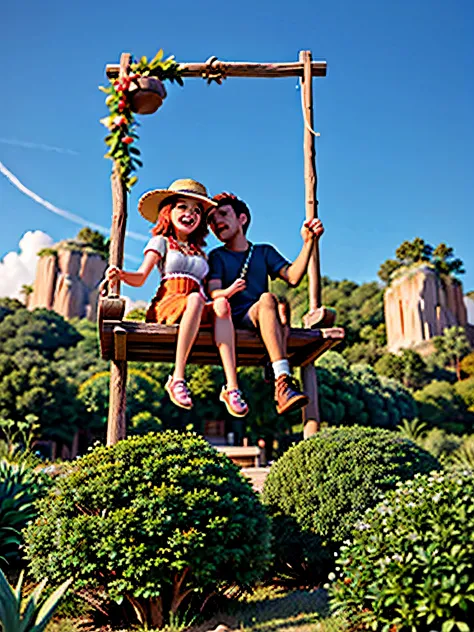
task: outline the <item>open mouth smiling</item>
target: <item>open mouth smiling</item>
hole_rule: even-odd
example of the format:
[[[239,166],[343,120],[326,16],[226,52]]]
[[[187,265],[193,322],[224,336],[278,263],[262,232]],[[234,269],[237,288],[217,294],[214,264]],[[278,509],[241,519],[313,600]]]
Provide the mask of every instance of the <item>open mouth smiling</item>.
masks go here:
[[[196,222],[195,218],[187,216],[183,216],[179,218],[179,222],[184,226],[189,227],[193,226]]]

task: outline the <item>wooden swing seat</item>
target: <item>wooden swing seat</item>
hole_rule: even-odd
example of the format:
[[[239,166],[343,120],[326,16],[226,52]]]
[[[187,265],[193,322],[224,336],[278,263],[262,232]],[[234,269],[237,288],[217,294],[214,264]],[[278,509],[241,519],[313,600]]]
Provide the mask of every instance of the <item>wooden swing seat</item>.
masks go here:
[[[174,362],[178,327],[133,321],[111,320],[103,320],[100,327],[100,343],[102,359],[113,360],[166,362]],[[344,337],[344,330],[340,328],[316,329],[304,329],[292,328],[288,343],[288,358],[292,366],[305,366],[315,361],[319,356],[339,343]],[[264,366],[268,359],[265,347],[260,337],[256,332],[245,330],[236,330],[236,349],[238,366]],[[220,365],[221,361],[210,329],[201,329],[191,351],[189,362],[200,365]]]

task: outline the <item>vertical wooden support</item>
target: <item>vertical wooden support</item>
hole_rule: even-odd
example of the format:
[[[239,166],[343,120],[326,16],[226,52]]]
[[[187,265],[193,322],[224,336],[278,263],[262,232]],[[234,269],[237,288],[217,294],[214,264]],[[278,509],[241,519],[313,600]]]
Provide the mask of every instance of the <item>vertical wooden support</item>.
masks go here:
[[[110,370],[110,390],[107,435],[107,445],[113,445],[126,437],[126,398],[127,360],[112,360]],[[111,177],[113,210],[109,264],[123,268],[124,245],[127,215],[127,193],[126,188],[121,178],[119,164],[115,161]],[[127,75],[131,58],[130,54],[125,53],[121,55],[119,77]],[[120,291],[120,282],[118,281],[110,287],[109,295],[119,296]]]
[[[301,86],[304,118],[304,167],[306,220],[310,220],[318,216],[317,188],[316,155],[314,136],[312,132],[313,126],[313,104],[311,58],[311,51],[301,51],[299,56],[304,68]],[[321,293],[319,251],[318,243],[314,245],[308,268],[309,292],[309,311],[315,311],[321,304]]]
[[[303,419],[303,438],[305,439],[315,434],[320,428],[320,423],[319,402],[316,370],[313,363],[301,368],[301,370],[304,392],[309,396],[310,400],[309,404],[304,408],[302,413]]]
[[[311,51],[301,51],[299,57],[303,65],[303,78],[301,84],[304,124],[304,171],[306,220],[312,219],[317,216],[317,188],[316,155],[314,136],[312,132],[313,126],[313,105],[311,57]],[[303,409],[303,437],[307,438],[319,430],[320,418],[316,373],[313,363],[302,368],[302,378],[305,392],[310,396],[310,404]],[[317,242],[313,247],[308,267],[309,311],[314,312],[321,304],[321,292],[319,250]]]

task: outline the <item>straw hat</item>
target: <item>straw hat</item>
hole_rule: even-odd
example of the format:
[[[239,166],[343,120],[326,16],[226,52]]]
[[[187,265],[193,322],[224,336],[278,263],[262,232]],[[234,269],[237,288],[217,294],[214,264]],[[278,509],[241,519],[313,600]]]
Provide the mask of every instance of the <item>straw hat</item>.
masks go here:
[[[153,223],[157,222],[160,204],[167,198],[176,195],[197,200],[202,203],[205,211],[210,207],[218,204],[209,198],[206,188],[200,183],[192,179],[180,179],[173,182],[168,189],[158,189],[147,192],[140,199],[138,205],[138,211],[143,217]]]

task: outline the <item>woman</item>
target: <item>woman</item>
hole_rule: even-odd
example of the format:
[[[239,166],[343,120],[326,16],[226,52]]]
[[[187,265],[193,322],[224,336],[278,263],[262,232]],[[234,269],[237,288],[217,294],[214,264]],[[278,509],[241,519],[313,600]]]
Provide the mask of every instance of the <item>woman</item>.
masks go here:
[[[207,231],[205,212],[215,204],[208,196],[204,186],[191,179],[173,181],[168,189],[160,189],[148,192],[139,200],[138,209],[142,216],[155,224],[151,232],[153,236],[144,250],[144,260],[137,272],[126,272],[112,265],[106,272],[109,282],[119,279],[129,285],[137,287],[142,285],[156,265],[161,273],[161,284],[147,312],[146,321],[167,324],[180,323],[177,339],[175,368],[165,387],[173,404],[189,410],[193,405],[192,397],[185,380],[185,369],[187,360],[201,324],[213,324],[215,342],[220,354],[227,383],[219,396],[232,416],[243,417],[248,413],[248,407],[241,394],[237,383],[234,331],[229,303],[222,297],[207,303],[202,283],[209,271],[207,259],[202,249]]]

